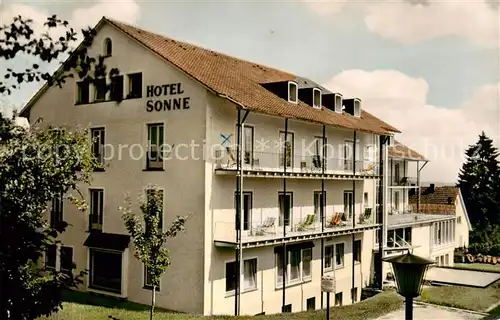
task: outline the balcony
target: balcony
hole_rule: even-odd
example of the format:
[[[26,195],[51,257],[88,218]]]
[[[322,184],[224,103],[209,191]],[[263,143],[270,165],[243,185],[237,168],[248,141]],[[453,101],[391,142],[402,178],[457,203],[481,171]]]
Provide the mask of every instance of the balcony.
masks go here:
[[[253,219],[250,221],[244,222],[242,234],[242,246],[246,248],[270,245],[313,239],[318,239],[331,236],[354,233],[377,228],[379,226],[375,222],[375,217],[371,212],[370,208],[366,208],[363,214],[356,215],[356,219],[354,224],[352,218],[342,212],[326,215],[323,229],[319,220],[312,214],[295,219],[295,217],[290,221],[285,220],[285,229],[283,226],[283,219],[278,214],[274,215],[269,215],[260,219]],[[234,221],[215,221],[214,226],[214,241],[216,246],[221,247],[236,247],[236,233]]]
[[[286,175],[298,177],[337,178],[344,176],[353,176],[354,162],[356,166],[355,174],[361,178],[372,177],[376,177],[378,172],[377,164],[373,161],[361,160],[355,162],[351,159],[328,157],[325,159],[318,155],[296,155],[288,156],[286,160],[286,167],[283,153],[263,152],[245,152],[243,159],[243,168],[245,175],[268,176],[273,176],[280,177],[284,175],[286,170]],[[218,150],[215,155],[215,170],[222,173],[233,172],[237,170],[236,149],[227,148],[226,150]]]
[[[415,188],[417,185],[417,177],[413,176],[409,176],[399,177],[393,176],[395,177],[390,177],[390,186],[393,187],[411,187]]]

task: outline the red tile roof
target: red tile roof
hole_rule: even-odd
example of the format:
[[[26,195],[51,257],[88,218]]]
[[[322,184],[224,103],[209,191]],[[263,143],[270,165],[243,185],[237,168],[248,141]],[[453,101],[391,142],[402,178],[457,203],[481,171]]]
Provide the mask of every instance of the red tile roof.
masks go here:
[[[434,191],[431,187],[426,187],[420,188],[420,199],[419,212],[424,213],[433,214],[437,213],[444,214],[455,214],[456,201],[458,194],[458,188],[453,186],[443,186],[441,187],[434,187]],[[418,195],[414,194],[409,197],[409,204],[417,204]]]
[[[267,90],[260,84],[272,82],[294,80],[298,77],[293,74],[262,65],[250,62],[190,44],[174,40],[127,24],[106,18],[99,22],[106,21],[131,37],[216,93],[235,102],[244,108],[254,112],[329,125],[355,130],[379,134],[388,134],[400,131],[363,110],[360,118],[345,113],[340,114],[323,107],[319,109],[313,108],[301,101],[297,104],[290,103]]]
[[[394,145],[390,147],[388,151],[389,155],[389,157],[398,158],[426,161],[425,157],[421,155],[412,149],[405,145],[397,141],[394,141]]]

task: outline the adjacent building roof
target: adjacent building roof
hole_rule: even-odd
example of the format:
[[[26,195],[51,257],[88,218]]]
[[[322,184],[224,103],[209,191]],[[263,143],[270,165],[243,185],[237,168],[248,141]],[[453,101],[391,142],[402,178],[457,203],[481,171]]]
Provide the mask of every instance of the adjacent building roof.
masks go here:
[[[389,157],[396,158],[415,160],[427,161],[424,156],[423,156],[417,152],[407,146],[403,144],[398,141],[394,141],[394,145],[390,147],[388,153],[389,153]]]
[[[436,187],[432,185],[428,187],[424,187],[420,188],[420,197],[419,212],[423,213],[432,214],[438,213],[441,214],[455,214],[457,202],[458,188],[453,186],[448,186]],[[416,204],[418,200],[418,193],[413,195],[409,196],[409,204]]]
[[[359,118],[346,113],[340,114],[323,107],[319,109],[313,108],[300,100],[297,104],[291,103],[281,98],[264,88],[261,84],[284,81],[296,81],[301,85],[314,84],[314,82],[290,73],[278,70],[270,67],[236,58],[187,43],[178,41],[117,21],[103,17],[95,29],[100,28],[104,23],[108,23],[124,33],[179,69],[196,80],[219,96],[232,101],[244,109],[259,113],[311,122],[378,134],[391,134],[399,130],[363,110]],[[33,101],[30,101],[23,111],[28,110]],[[36,99],[37,95],[32,100]]]

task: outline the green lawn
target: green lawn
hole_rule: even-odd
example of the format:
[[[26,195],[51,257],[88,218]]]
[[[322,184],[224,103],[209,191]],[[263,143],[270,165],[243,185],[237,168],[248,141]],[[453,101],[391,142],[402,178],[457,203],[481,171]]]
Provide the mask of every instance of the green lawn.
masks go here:
[[[492,265],[493,264],[475,263],[455,263],[454,266],[455,268],[464,269],[476,270],[483,271],[487,271],[500,272],[500,264]]]
[[[447,286],[423,288],[421,296],[421,300],[425,302],[441,305],[476,311],[484,312],[492,305],[500,301],[500,285],[498,282],[486,288],[477,288],[458,286]]]
[[[80,320],[109,319],[109,316],[122,320],[131,320],[148,319],[148,307],[129,302],[122,301],[80,293],[69,293],[67,301],[63,305],[63,310],[43,320]],[[352,306],[335,307],[331,309],[331,318],[337,320],[360,320],[377,318],[389,312],[401,308],[402,304],[402,300],[397,293],[391,291],[387,291],[360,302]],[[232,319],[247,319],[298,320],[323,320],[325,317],[325,311],[316,311],[253,317],[204,317],[196,315],[191,315],[161,311],[155,314],[155,320],[186,320],[190,319],[194,320],[207,319],[213,320]]]

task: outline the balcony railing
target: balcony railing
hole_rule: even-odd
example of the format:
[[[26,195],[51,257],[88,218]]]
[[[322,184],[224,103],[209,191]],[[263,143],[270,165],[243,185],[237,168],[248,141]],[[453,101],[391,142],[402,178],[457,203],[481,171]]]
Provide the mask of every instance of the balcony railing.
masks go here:
[[[283,153],[263,152],[244,152],[243,157],[243,169],[274,172],[285,172],[285,166],[288,173],[322,173],[324,167],[325,173],[332,174],[353,174],[354,161],[351,159],[328,157],[325,159],[318,155],[287,155],[286,160]],[[216,169],[229,170],[235,170],[237,167],[237,150],[228,148],[224,150],[219,150],[215,153]],[[356,173],[371,174],[376,175],[378,171],[376,163],[372,161],[362,160],[356,160]]]
[[[408,176],[398,177],[392,176],[394,177],[390,177],[391,186],[410,186],[415,185],[416,187],[417,182],[417,178],[412,176]]]
[[[326,216],[324,220],[324,227],[322,228],[321,223],[314,214],[306,215],[300,218],[293,217],[291,221],[286,221],[285,231],[281,220],[278,215],[270,215],[261,219],[253,219],[252,221],[244,222],[244,229],[242,232],[242,242],[263,241],[281,238],[285,236],[289,237],[313,234],[319,234],[327,232],[353,229],[353,219],[344,213],[340,212],[332,214]],[[216,221],[214,227],[214,240],[223,242],[234,243],[236,238],[235,221]],[[375,224],[375,216],[365,209],[365,213],[356,215],[356,226],[367,226]]]

